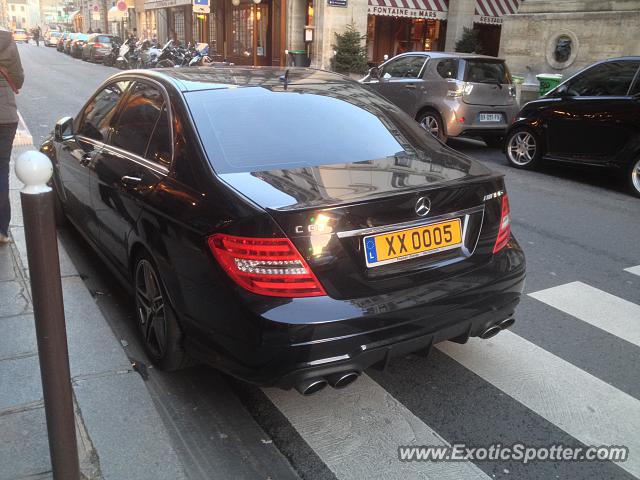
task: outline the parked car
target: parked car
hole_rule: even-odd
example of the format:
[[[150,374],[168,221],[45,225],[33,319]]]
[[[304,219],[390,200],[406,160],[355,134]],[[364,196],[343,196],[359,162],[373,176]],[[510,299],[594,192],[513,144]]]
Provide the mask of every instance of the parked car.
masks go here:
[[[640,56],[609,59],[590,66],[563,82],[540,99],[527,103],[518,114],[515,122],[509,130],[505,144],[507,160],[514,168],[534,169],[543,161],[565,162],[578,166],[601,167],[615,169],[623,173],[633,193],[640,196]]]
[[[111,52],[114,36],[105,34],[92,34],[83,47],[82,56],[83,60],[94,62],[97,61],[102,62],[105,56]],[[115,37],[119,44],[122,42],[116,37]]]
[[[62,34],[61,32],[57,31],[49,31],[44,34],[44,42],[45,46],[50,47],[56,47],[60,38]]]
[[[56,48],[58,52],[64,52],[64,48],[67,40],[70,34],[70,32],[64,32],[59,38]]]
[[[507,129],[518,110],[512,78],[504,60],[493,57],[470,54],[435,52],[412,52],[399,55],[370,70],[362,82],[393,102],[415,119],[427,130],[444,141],[451,137],[479,137],[492,147],[501,145]]]
[[[64,50],[63,50],[65,54],[71,54],[71,47],[72,43],[79,34],[74,32],[69,34],[64,43]]]
[[[158,367],[170,370],[184,366],[190,356],[254,384],[293,388],[307,395],[327,386],[344,387],[368,367],[448,339],[464,342],[471,336],[489,337],[512,325],[525,278],[525,256],[510,232],[509,204],[503,176],[440,143],[395,105],[344,76],[317,70],[219,66],[121,72],[103,83],[74,119],[63,117],[40,149],[53,160],[58,219],[68,218],[135,295],[135,314],[146,351]]]
[[[84,45],[86,44],[89,38],[89,34],[78,33],[72,41],[70,45],[70,53],[72,57],[77,58],[82,58]]]
[[[13,38],[16,43],[21,42],[28,43],[29,39],[29,36],[25,29],[15,29],[13,32]]]

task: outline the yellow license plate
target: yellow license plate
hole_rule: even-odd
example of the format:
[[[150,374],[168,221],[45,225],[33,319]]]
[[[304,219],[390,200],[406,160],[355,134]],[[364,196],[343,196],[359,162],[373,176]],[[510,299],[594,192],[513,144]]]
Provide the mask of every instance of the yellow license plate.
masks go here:
[[[368,236],[363,239],[367,266],[372,267],[413,258],[459,247],[462,245],[461,219],[454,219],[446,221],[398,231]]]

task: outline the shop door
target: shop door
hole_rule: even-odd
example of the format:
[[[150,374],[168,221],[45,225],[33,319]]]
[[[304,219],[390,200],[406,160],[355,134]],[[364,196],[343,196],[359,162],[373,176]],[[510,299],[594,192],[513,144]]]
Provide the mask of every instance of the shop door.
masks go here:
[[[237,64],[252,65],[271,65],[271,42],[269,41],[271,32],[270,17],[270,5],[266,2],[255,4],[251,0],[243,1],[237,6],[231,6],[226,16],[226,32],[228,55],[230,61]]]

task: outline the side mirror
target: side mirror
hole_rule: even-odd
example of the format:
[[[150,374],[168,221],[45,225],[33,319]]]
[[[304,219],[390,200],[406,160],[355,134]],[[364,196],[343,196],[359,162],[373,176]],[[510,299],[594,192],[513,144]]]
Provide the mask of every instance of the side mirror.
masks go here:
[[[379,80],[380,78],[380,68],[378,67],[373,67],[369,69],[368,74],[370,80],[375,79],[375,80]]]
[[[67,140],[74,136],[73,127],[73,118],[68,116],[60,119],[56,122],[54,130],[54,135],[55,141],[59,142]]]

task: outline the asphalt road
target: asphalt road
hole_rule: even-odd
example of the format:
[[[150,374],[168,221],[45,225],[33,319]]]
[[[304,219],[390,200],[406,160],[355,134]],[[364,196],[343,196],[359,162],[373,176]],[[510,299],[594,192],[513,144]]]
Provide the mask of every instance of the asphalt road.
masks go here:
[[[512,229],[527,253],[528,270],[527,287],[513,328],[488,341],[474,340],[465,345],[441,344],[426,358],[414,354],[394,360],[385,372],[372,371],[343,391],[326,390],[307,399],[294,392],[258,389],[231,380],[202,365],[173,375],[152,370],[147,384],[192,478],[288,478],[298,476],[311,479],[338,478],[506,478],[529,479],[552,478],[611,479],[640,478],[640,266],[640,214],[640,200],[626,195],[621,179],[598,171],[585,172],[550,165],[537,172],[517,171],[506,166],[502,153],[473,141],[451,141],[449,145],[504,173],[511,204]],[[20,45],[20,51],[28,79],[19,97],[19,108],[37,143],[50,131],[57,117],[76,114],[92,91],[115,70],[69,58],[53,50]],[[397,458],[399,445],[439,445],[445,442],[478,446],[522,444],[534,446],[628,445],[631,454],[625,463],[540,461],[526,464],[517,461],[401,462]],[[144,360],[134,327],[130,297],[73,230],[62,231],[63,242],[130,357]]]

